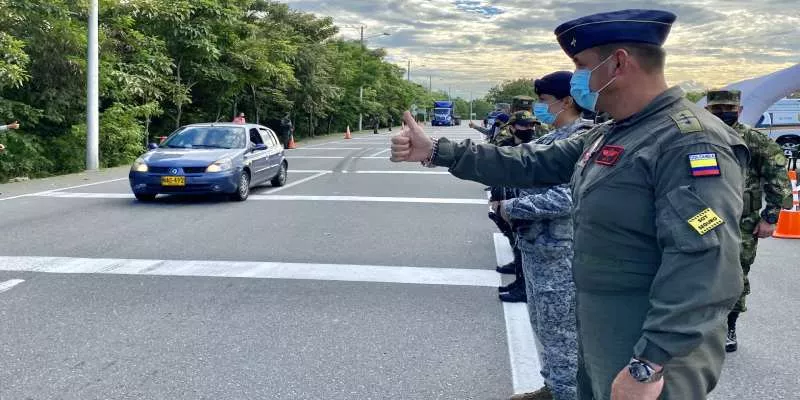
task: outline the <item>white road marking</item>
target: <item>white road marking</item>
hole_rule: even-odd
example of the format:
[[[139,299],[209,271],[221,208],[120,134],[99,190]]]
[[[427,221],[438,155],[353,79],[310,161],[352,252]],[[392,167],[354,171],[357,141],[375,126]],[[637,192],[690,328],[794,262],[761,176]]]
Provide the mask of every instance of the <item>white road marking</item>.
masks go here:
[[[370,155],[369,157],[373,157],[378,156],[384,153],[391,151],[391,150],[389,147],[388,149],[384,149],[375,153]]]
[[[348,157],[342,156],[303,156],[287,155],[286,159],[290,160],[295,159],[343,159]]]
[[[324,196],[302,195],[283,195],[261,194],[257,195],[253,194],[248,197],[249,200],[258,201],[328,201],[351,202],[399,203],[436,204],[475,205],[486,205],[487,201],[483,199],[441,198],[392,197],[348,196]],[[39,197],[63,198],[84,199],[130,199],[134,198],[134,194],[124,193],[91,193],[69,192],[55,192],[35,196]],[[293,185],[297,185],[326,174],[328,173],[321,173],[293,183]],[[272,193],[289,187],[289,184],[283,187],[264,192],[265,193]]]
[[[300,195],[251,195],[248,199],[257,200],[290,201],[332,201],[355,202],[403,203],[441,204],[455,204],[470,205],[474,204],[481,205],[486,205],[487,201],[482,199],[435,198],[396,197],[379,197],[357,196],[322,196]]]
[[[10,290],[10,289],[19,284],[24,282],[24,280],[18,279],[12,279],[2,282],[0,282],[0,293]]]
[[[293,182],[284,186],[268,190],[269,191],[263,192],[269,194],[279,192],[287,189],[304,183],[328,174],[331,172],[327,171],[323,171],[308,177]]]
[[[134,198],[134,195],[131,193],[96,193],[74,192],[52,192],[50,193],[44,193],[35,195],[31,195],[31,197],[41,197],[64,198],[71,198],[94,199],[123,199]]]
[[[126,177],[114,179],[91,183],[60,188],[45,191],[34,193],[27,194],[4,198],[0,198],[0,201],[10,200],[19,198],[28,197],[33,197],[40,196],[56,192],[86,187],[98,185],[120,181],[129,179]]]
[[[366,171],[346,171],[354,174],[408,174],[431,175],[450,175],[450,172],[446,171],[437,171],[415,170],[368,170]]]
[[[295,150],[360,150],[364,148],[362,147],[308,147],[304,148],[298,148]]]
[[[324,173],[322,172],[328,173],[332,173],[336,171],[330,170],[298,170],[290,169],[289,168],[288,173],[304,173],[302,174],[309,173],[315,174],[318,173]]]
[[[430,268],[394,266],[260,262],[121,259],[102,259],[55,257],[0,257],[0,270],[71,274],[109,274],[132,275],[219,277],[278,279],[394,283],[458,286],[492,287],[500,284],[499,274],[493,271],[473,269],[451,268]]]
[[[526,303],[503,303],[510,360],[514,393],[518,394],[535,391],[544,385],[544,380],[540,373],[541,367],[537,349],[540,345],[536,342],[531,325]],[[494,233],[494,241],[497,264],[504,265],[513,260],[513,252],[505,236],[500,233]]]

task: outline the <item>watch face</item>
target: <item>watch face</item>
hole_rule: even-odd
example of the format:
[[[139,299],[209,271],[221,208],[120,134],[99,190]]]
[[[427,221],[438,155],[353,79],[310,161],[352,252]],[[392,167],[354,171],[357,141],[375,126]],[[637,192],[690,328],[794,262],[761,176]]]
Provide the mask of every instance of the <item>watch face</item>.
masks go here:
[[[629,366],[630,372],[633,378],[638,381],[646,381],[650,376],[649,372],[645,366],[639,363],[634,363]]]

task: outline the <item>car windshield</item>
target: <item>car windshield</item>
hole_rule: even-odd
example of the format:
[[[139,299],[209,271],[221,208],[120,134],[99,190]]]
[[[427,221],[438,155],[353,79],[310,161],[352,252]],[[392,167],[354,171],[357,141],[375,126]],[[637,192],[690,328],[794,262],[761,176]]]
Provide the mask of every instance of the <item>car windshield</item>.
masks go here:
[[[441,116],[448,116],[450,111],[450,109],[435,109],[434,111],[436,115]]]
[[[171,135],[160,147],[175,148],[223,148],[225,149],[244,148],[246,144],[245,131],[243,127],[187,127]]]

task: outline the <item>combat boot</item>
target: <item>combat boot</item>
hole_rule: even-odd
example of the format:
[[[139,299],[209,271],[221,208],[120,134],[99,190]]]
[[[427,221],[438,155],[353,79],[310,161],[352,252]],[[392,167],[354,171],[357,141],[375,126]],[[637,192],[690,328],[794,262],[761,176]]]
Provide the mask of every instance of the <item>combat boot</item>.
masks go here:
[[[516,394],[511,397],[511,400],[553,400],[554,396],[548,387],[545,386],[533,392],[520,394]]]
[[[497,266],[496,269],[497,272],[503,274],[515,274],[516,268],[516,263],[512,261],[512,262],[502,266]]]
[[[498,287],[498,290],[500,293],[509,292],[518,286],[522,285],[524,289],[524,279],[517,278],[517,279],[507,285]]]
[[[736,322],[738,318],[738,312],[731,312],[728,316],[728,328],[725,346],[725,349],[728,353],[737,351],[738,347],[738,343],[736,335]]]
[[[527,302],[526,290],[525,289],[524,280],[522,284],[517,285],[508,292],[499,294],[499,299],[504,302],[514,303],[523,302]]]

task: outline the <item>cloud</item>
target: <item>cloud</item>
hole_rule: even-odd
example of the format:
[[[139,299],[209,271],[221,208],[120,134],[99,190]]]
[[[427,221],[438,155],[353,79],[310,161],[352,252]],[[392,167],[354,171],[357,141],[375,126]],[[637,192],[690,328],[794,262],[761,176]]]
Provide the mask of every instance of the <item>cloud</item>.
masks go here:
[[[553,31],[560,23],[585,15],[623,8],[619,2],[607,0],[543,0],[535,2],[522,0],[288,0],[292,8],[332,17],[341,28],[341,35],[348,39],[358,39],[360,26],[364,25],[369,47],[385,47],[389,59],[405,68],[408,59],[412,60],[412,79],[427,85],[429,76],[435,89],[449,89],[461,96],[484,94],[490,87],[506,79],[540,76],[556,70],[575,68],[557,45]],[[796,11],[797,0],[677,0],[660,2],[631,0],[625,2],[624,8],[656,8],[675,12],[679,17],[665,46],[668,56],[667,77],[671,84],[691,81],[693,86],[713,87],[769,73],[800,62],[800,15]],[[390,36],[370,37],[388,31]]]

